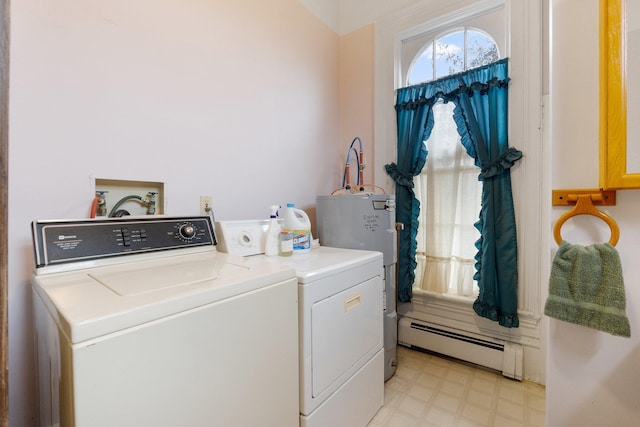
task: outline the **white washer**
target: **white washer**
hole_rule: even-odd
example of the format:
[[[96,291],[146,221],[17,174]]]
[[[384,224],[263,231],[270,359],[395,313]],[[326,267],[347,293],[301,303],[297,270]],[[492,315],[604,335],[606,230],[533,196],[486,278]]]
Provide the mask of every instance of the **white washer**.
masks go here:
[[[296,270],[299,291],[300,365],[300,427],[365,427],[384,403],[384,372],[383,323],[384,315],[383,286],[384,269],[382,252],[319,247],[304,254],[297,254],[286,258],[258,256],[273,263],[291,266]],[[222,221],[217,223],[222,250],[239,255],[256,255],[264,252],[263,242],[268,221]]]
[[[299,426],[298,313],[297,281],[291,266],[269,262],[263,258],[244,258],[216,252],[212,225],[208,217],[188,218],[121,219],[90,221],[39,221],[33,225],[37,267],[33,282],[34,309],[36,327],[40,415],[40,426],[110,427],[115,426]]]

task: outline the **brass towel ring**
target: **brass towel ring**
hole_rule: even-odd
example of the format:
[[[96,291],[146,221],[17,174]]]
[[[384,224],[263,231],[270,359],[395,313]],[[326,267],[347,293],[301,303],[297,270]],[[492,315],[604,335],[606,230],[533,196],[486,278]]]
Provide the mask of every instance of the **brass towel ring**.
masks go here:
[[[565,221],[574,216],[584,214],[596,216],[606,222],[611,231],[611,236],[609,242],[612,246],[616,245],[619,239],[620,232],[617,223],[608,215],[599,210],[594,206],[590,194],[581,194],[577,196],[577,201],[575,207],[571,210],[563,214],[556,222],[554,229],[554,238],[557,244],[561,244],[563,240],[561,236],[560,230]]]

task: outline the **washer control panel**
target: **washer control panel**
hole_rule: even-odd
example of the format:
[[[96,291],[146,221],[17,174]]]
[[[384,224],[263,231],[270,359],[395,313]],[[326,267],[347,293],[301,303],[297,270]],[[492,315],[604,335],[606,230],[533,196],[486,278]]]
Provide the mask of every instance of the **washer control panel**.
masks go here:
[[[207,216],[197,217],[141,217],[133,219],[124,217],[92,220],[69,220],[33,221],[32,230],[36,262],[36,268],[56,264],[151,252],[199,246],[216,246],[216,240],[211,218]]]

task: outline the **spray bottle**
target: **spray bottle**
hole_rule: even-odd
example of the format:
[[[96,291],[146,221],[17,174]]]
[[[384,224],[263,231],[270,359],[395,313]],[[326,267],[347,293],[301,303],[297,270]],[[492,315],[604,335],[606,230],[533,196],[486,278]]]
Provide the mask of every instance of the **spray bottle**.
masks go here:
[[[280,230],[280,226],[277,220],[277,212],[280,206],[276,205],[273,205],[270,207],[271,211],[269,225],[267,232],[266,238],[265,249],[265,255],[270,256],[278,256],[278,247]]]

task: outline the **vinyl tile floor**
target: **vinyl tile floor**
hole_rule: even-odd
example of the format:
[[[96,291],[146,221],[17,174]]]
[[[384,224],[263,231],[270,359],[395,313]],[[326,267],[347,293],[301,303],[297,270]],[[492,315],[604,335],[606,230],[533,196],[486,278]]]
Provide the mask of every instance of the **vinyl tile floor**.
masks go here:
[[[385,383],[384,397],[384,405],[369,424],[370,427],[545,427],[545,386],[525,381],[521,382],[509,379],[496,372],[436,355],[398,346],[398,367],[395,375]]]

